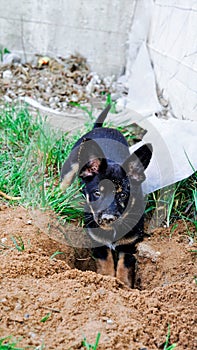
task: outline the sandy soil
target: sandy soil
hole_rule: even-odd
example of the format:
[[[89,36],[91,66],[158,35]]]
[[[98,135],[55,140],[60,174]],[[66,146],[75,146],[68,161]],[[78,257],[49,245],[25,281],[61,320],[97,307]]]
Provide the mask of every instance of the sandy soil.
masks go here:
[[[184,223],[178,221],[176,229],[156,229],[138,248],[138,264],[136,284],[136,289],[130,290],[115,278],[102,276],[86,269],[94,269],[94,263],[87,250],[74,249],[49,237],[41,225],[34,221],[28,212],[22,207],[13,208],[0,204],[0,255],[1,259],[0,272],[0,337],[11,335],[22,338],[19,347],[45,345],[45,349],[86,349],[82,345],[82,341],[85,336],[90,344],[94,343],[99,331],[101,335],[98,350],[116,349],[143,350],[163,349],[169,323],[171,328],[170,344],[177,343],[176,349],[180,350],[187,349],[192,350],[197,349],[197,299],[196,294],[197,288],[194,278],[197,274],[196,261],[197,254],[191,250],[197,250],[197,245],[189,239],[188,230]],[[25,249],[20,252],[16,249],[11,238],[20,236],[24,243]],[[56,251],[64,252],[53,259],[49,258]],[[48,318],[45,322],[41,322],[42,318],[48,314]],[[190,227],[190,236],[193,236],[194,229]]]

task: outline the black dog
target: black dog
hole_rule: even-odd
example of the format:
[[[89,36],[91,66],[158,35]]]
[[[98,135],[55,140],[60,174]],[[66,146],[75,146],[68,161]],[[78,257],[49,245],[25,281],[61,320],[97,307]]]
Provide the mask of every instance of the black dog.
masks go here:
[[[134,286],[135,259],[134,256],[136,243],[143,239],[144,229],[144,200],[141,187],[141,183],[145,180],[144,170],[148,167],[152,154],[152,146],[149,144],[145,144],[132,154],[129,153],[129,148],[126,140],[122,134],[117,130],[112,128],[103,128],[102,126],[110,107],[109,105],[100,115],[94,125],[93,130],[89,132],[78,140],[73,148],[69,157],[64,164],[61,173],[61,188],[64,189],[71,184],[76,175],[80,178],[83,185],[83,192],[86,198],[85,219],[85,226],[92,241],[93,253],[97,261],[97,272],[102,274],[115,276],[129,286]]]

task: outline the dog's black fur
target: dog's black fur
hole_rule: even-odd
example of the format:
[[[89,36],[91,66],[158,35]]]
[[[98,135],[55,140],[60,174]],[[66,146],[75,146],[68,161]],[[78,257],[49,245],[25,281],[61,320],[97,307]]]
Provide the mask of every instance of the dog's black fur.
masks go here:
[[[145,144],[132,154],[129,153],[129,148],[126,140],[122,134],[117,130],[112,128],[103,128],[102,126],[110,107],[109,105],[101,114],[96,121],[93,129],[88,133],[79,139],[73,148],[69,157],[64,164],[61,173],[61,187],[64,189],[71,184],[76,175],[80,178],[83,185],[83,192],[86,198],[85,217],[85,226],[92,241],[93,251],[94,256],[97,260],[97,272],[104,274],[108,274],[116,276],[129,286],[133,286],[134,282],[135,260],[134,256],[136,243],[143,239],[144,229],[144,222],[143,218],[144,208],[144,201],[141,187],[141,183],[145,180],[144,170],[148,167],[152,154],[152,146],[149,144]]]

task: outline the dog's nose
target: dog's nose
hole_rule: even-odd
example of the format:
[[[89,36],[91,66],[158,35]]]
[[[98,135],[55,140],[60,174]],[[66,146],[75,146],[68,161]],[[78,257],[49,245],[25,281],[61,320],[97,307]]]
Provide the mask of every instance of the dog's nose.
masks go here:
[[[116,220],[116,216],[115,216],[111,214],[102,214],[98,221],[100,225],[101,224],[109,224]]]

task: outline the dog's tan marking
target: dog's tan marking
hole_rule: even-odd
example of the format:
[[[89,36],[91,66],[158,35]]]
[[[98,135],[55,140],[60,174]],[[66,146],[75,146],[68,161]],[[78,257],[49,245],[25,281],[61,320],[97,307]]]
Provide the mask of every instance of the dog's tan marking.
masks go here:
[[[97,234],[97,232],[95,233],[90,229],[88,229],[88,232],[92,239],[99,243],[102,243],[100,244],[105,245],[111,248],[112,244],[110,240],[106,240],[108,239],[104,237],[99,235],[99,231]]]
[[[70,185],[74,176],[75,175],[76,175],[79,169],[79,165],[78,163],[74,163],[73,165],[72,163],[71,169],[68,173],[64,175],[63,179],[60,185],[60,189],[63,191]]]
[[[89,205],[89,207],[93,216],[95,221],[96,221],[95,218],[94,210],[93,209],[91,205],[90,204],[89,197],[88,193],[86,196],[88,205]]]
[[[132,283],[131,269],[128,268],[124,266],[124,258],[125,254],[124,253],[120,253],[117,267],[116,276],[118,279],[129,287],[131,287]]]
[[[112,225],[111,224],[103,223],[104,224],[99,224],[99,227],[106,231],[111,231],[112,229]]]
[[[113,258],[111,251],[109,249],[107,259],[105,260],[99,259],[98,258],[96,263],[97,269],[97,273],[104,275],[109,275],[115,277],[114,261]]]
[[[101,163],[100,159],[94,159],[94,158],[90,160],[87,164],[88,164],[83,172],[80,173],[80,176],[83,177],[92,176],[94,174],[98,174],[99,172],[99,168]]]
[[[118,186],[117,190],[116,188],[116,193],[121,193],[122,191],[122,187],[120,186]]]
[[[126,210],[122,216],[121,215],[121,220],[124,220],[129,214]]]
[[[128,238],[124,238],[124,237],[120,239],[116,242],[116,247],[122,245],[126,245],[135,243],[139,238],[139,235],[135,234],[137,235],[132,236]]]

